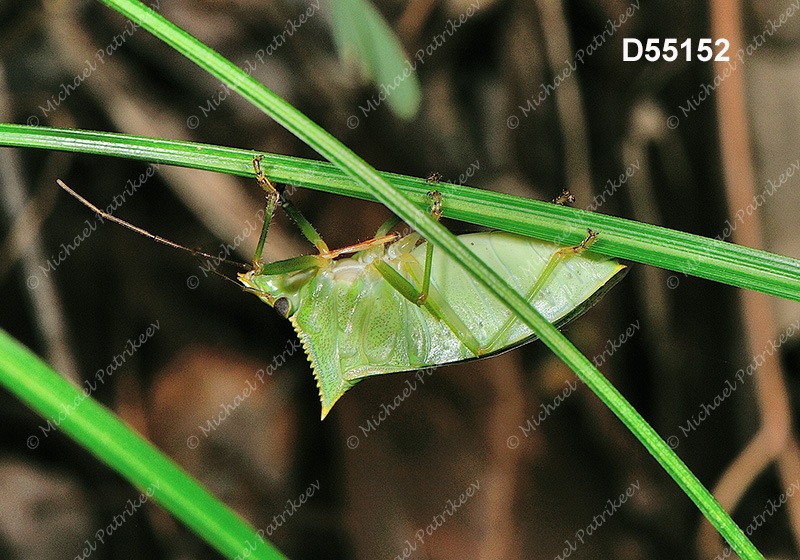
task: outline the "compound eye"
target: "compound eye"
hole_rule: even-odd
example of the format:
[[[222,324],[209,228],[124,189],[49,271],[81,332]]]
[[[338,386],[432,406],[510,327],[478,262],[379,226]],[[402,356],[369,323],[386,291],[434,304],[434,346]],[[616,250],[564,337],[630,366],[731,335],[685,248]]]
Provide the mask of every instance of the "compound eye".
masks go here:
[[[290,301],[285,297],[281,297],[276,299],[274,303],[274,309],[284,318],[288,319],[290,315],[292,310]]]

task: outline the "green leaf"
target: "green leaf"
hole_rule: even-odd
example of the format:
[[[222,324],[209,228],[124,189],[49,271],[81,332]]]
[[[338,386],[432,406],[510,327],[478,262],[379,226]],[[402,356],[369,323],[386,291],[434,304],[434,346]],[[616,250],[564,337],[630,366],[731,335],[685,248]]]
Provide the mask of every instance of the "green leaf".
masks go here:
[[[445,196],[444,215],[477,225],[494,228],[569,245],[577,244],[585,237],[587,227],[601,233],[592,251],[674,271],[681,278],[686,274],[793,300],[800,301],[800,260],[649,224],[450,183],[440,183],[437,187]],[[172,140],[160,140],[112,133],[0,124],[0,146],[34,147],[123,157],[252,177],[253,151]],[[374,201],[377,197],[334,165],[325,162],[267,153],[262,164],[274,181]],[[430,185],[424,179],[383,172],[379,174],[422,208],[429,204]]]
[[[398,39],[379,12],[369,0],[329,0],[331,11],[331,28],[342,62],[348,64],[354,61],[359,64],[363,77],[374,82],[379,87],[379,95],[384,95],[389,108],[398,116],[404,119],[410,119],[415,116],[419,107],[421,95],[419,83],[415,74]]]
[[[248,551],[252,557],[268,560],[282,560],[286,558],[270,543],[258,537],[255,530],[230,509],[213,496],[169,458],[126,425],[112,412],[91,397],[91,384],[80,390],[73,386],[7,333],[0,328],[0,384],[41,415],[56,428],[62,431],[132,482],[139,489],[152,495],[147,498],[159,503],[224,555],[233,558]],[[28,438],[28,446],[35,449],[43,439],[34,432]],[[43,432],[41,437],[50,437]]]

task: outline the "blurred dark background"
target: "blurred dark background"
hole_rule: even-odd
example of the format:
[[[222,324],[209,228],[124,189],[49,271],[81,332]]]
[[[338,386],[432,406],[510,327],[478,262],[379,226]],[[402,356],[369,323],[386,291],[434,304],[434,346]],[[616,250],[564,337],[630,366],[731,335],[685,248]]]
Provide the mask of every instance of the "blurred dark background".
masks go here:
[[[255,181],[114,158],[47,151],[0,149],[1,326],[76,382],[93,377],[153,324],[159,328],[94,394],[261,530],[272,525],[271,540],[291,558],[446,558],[551,559],[575,545],[569,558],[713,558],[727,551],[703,524],[696,508],[617,419],[580,383],[566,400],[560,396],[576,378],[538,342],[493,359],[440,368],[371,432],[366,425],[414,379],[411,373],[371,378],[350,391],[321,423],[316,387],[306,358],[297,351],[214,429],[207,428],[295,339],[290,324],[252,296],[215,276],[204,277],[195,259],[110,224],[104,224],[55,186],[58,177],[103,208],[143,176],[147,178],[114,214],[171,240],[215,253],[242,233],[264,203]],[[762,248],[800,258],[797,178],[789,176],[752,213],[731,205],[721,140],[743,143],[757,194],[800,165],[800,19],[790,3],[764,0],[746,3],[486,0],[416,69],[423,97],[416,117],[400,120],[385,103],[366,115],[361,110],[379,89],[338,58],[328,22],[332,5],[324,1],[252,74],[380,169],[423,178],[435,170],[454,183],[473,165],[469,185],[549,201],[568,185],[580,207],[713,237],[735,222],[740,233],[761,226]],[[789,329],[800,317],[798,306],[775,298],[760,299],[755,314],[741,303],[741,290],[686,275],[634,264],[625,280],[564,332],[609,378],[666,439],[709,488],[728,476],[718,495],[743,528],[762,516],[751,538],[769,558],[796,558],[800,536],[800,500],[795,496],[766,516],[765,512],[800,476],[790,412],[797,400],[800,347]],[[315,158],[311,150],[192,64],[99,2],[0,2],[0,121],[175,138]],[[59,432],[41,438],[42,420],[5,392],[0,401],[0,550],[6,559],[73,559],[139,492]],[[160,1],[159,12],[243,67],[311,6],[294,0]],[[95,559],[205,559],[219,556],[151,502],[91,553]],[[696,60],[622,62],[623,38],[718,39],[719,21],[740,24],[742,46],[759,44],[739,60],[731,47],[732,77],[709,89],[723,68]],[[389,213],[379,205],[299,189],[292,198],[333,248],[368,239]],[[469,0],[380,1],[376,4],[411,58],[470,8]],[[267,243],[267,258],[276,259],[312,251],[284,217],[278,218]],[[724,386],[784,332],[789,340],[722,402]],[[744,79],[747,111],[721,101],[720,92]],[[472,485],[475,492],[442,525],[415,539]],[[783,430],[752,439],[773,412],[783,418]],[[745,135],[719,125],[726,110],[750,127]],[[249,236],[231,258],[250,260],[257,235]],[[278,526],[274,519],[303,494],[312,496]],[[580,49],[586,53],[574,72],[551,87]],[[125,36],[100,63],[95,54]],[[455,232],[471,231],[469,225],[446,222]],[[757,317],[769,330],[748,330]],[[528,103],[549,90],[533,111]]]

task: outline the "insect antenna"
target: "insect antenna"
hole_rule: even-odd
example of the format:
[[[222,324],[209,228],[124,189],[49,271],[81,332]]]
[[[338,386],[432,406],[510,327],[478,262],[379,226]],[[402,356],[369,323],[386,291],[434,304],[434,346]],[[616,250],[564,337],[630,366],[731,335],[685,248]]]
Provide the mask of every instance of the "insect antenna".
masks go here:
[[[211,269],[210,272],[231,283],[242,291],[256,293],[257,296],[261,292],[254,291],[241,284],[235,280],[229,277],[215,269]],[[238,263],[234,261],[227,261],[227,262],[235,264],[240,267],[243,267],[243,269],[248,271],[252,270],[251,266],[243,263]],[[198,255],[194,255],[200,260],[202,258]],[[221,260],[221,262],[226,262],[226,260]],[[219,257],[214,257],[212,258],[216,259]],[[201,264],[202,267],[202,261]]]
[[[64,183],[61,179],[57,179],[59,186],[87,207],[99,215],[99,216],[131,230],[159,243],[188,252],[199,259],[202,258],[211,259],[218,262],[223,262],[247,271],[251,269],[250,265],[212,255],[205,252],[189,248],[159,236],[153,234],[147,231],[108,213],[102,210],[84,198]],[[225,278],[234,282],[220,273],[216,273]]]

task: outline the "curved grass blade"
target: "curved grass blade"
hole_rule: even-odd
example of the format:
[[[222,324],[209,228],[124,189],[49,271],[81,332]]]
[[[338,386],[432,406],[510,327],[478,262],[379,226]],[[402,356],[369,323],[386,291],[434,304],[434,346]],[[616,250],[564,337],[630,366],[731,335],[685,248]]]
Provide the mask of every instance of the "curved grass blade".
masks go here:
[[[695,276],[800,302],[800,260],[662,227],[524,198],[441,182],[437,187],[448,201],[443,210],[446,217],[566,245],[576,244],[584,238],[587,228],[603,233],[591,251],[675,271],[679,275]],[[0,124],[0,146],[34,147],[123,157],[252,177],[253,151],[180,141],[154,139],[113,133]],[[263,164],[274,181],[372,201],[377,198],[331,163],[267,153]],[[427,204],[430,185],[423,179],[383,172],[379,174],[422,208]]]
[[[21,400],[108,465],[127,478],[140,490],[153,489],[152,500],[166,508],[218,551],[230,558],[241,556],[247,551],[254,557],[266,560],[283,560],[287,559],[272,544],[258,537],[255,530],[240,517],[212,495],[170,459],[126,425],[113,413],[93,399],[86,391],[80,391],[51,369],[35,355],[0,328],[0,383]]]
[[[419,107],[421,96],[419,83],[407,60],[405,53],[397,37],[373,4],[368,0],[330,0],[331,26],[340,57],[345,64],[355,60],[360,66],[362,75],[376,84],[392,112],[404,119],[410,119],[416,114]]]

